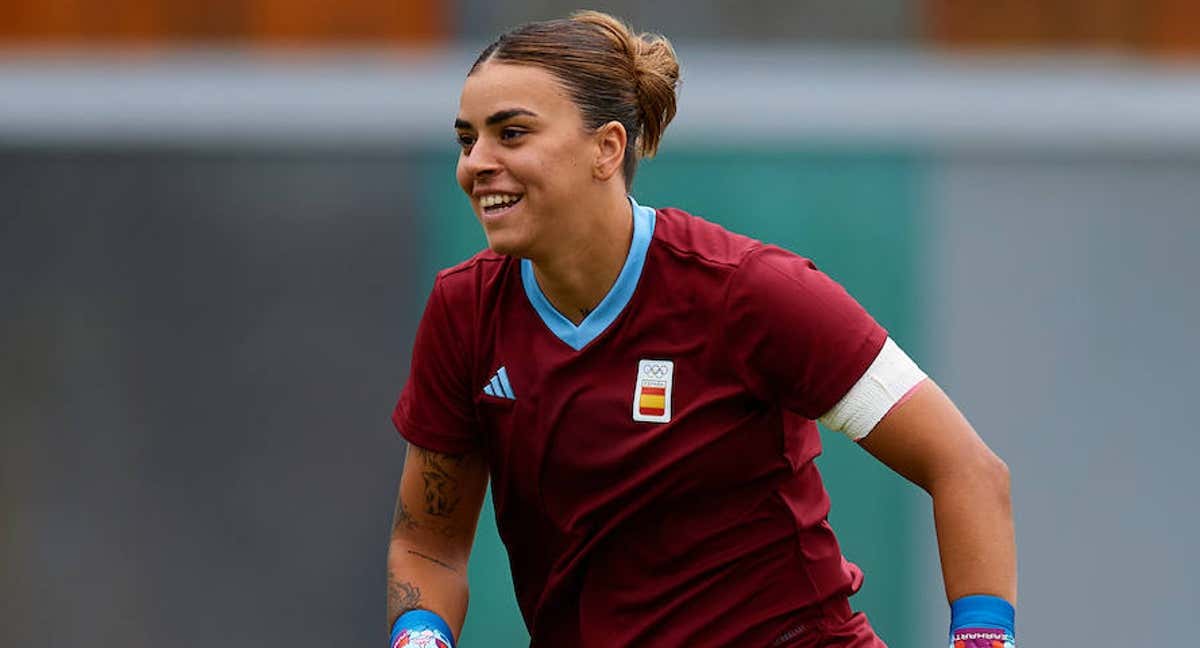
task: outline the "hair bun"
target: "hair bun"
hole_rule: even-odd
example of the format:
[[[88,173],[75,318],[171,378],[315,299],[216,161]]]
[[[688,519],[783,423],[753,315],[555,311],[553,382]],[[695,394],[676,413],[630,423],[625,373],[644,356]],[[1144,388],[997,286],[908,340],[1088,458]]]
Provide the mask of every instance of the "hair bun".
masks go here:
[[[673,47],[667,38],[660,34],[648,32],[637,34],[625,23],[610,15],[592,10],[584,10],[571,14],[571,20],[593,25],[603,30],[616,47],[626,53],[641,126],[637,144],[638,153],[642,156],[649,157],[654,155],[667,126],[676,114],[676,91],[679,80],[679,64]]]
[[[664,131],[676,114],[677,96],[680,68],[674,49],[668,40],[662,35],[648,32],[637,35],[632,49],[635,79],[639,108],[643,123],[643,130],[639,143],[639,152],[644,156],[652,156],[656,151]]]

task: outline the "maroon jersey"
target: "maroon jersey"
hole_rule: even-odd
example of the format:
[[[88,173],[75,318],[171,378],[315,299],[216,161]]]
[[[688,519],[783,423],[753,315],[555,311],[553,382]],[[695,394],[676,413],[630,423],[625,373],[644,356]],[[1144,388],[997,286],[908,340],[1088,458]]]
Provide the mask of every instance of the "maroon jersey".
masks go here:
[[[804,258],[728,231],[678,210],[633,205],[634,233],[629,255],[615,286],[578,327],[556,312],[541,292],[528,262],[484,251],[468,261],[439,273],[416,336],[410,377],[392,417],[403,436],[415,445],[449,454],[481,449],[488,457],[498,528],[510,558],[518,603],[535,647],[646,646],[765,646],[789,640],[808,613],[857,590],[863,578],[858,568],[844,559],[826,519],[830,503],[813,461],[822,448],[814,420],[830,410],[863,375],[888,335],[844,290]]]

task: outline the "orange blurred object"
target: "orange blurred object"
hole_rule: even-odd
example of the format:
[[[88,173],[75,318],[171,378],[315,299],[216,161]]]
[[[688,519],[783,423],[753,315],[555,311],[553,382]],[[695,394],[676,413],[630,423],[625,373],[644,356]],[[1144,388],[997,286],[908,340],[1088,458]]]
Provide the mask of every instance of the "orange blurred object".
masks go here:
[[[1037,49],[1041,50],[1094,49],[1122,50],[1159,55],[1200,55],[1200,4],[1194,0],[1004,0],[925,0],[924,17],[928,38],[937,45],[953,49]]]
[[[309,46],[332,45],[368,45],[375,46],[429,44],[447,39],[450,21],[446,4],[430,0],[216,0],[205,2],[186,0],[5,0],[0,3],[0,44],[35,45],[173,45],[184,44],[289,45]]]
[[[1194,0],[1154,0],[1153,4],[1159,9],[1147,20],[1146,29],[1150,48],[1159,53],[1169,55],[1200,55],[1200,4]]]

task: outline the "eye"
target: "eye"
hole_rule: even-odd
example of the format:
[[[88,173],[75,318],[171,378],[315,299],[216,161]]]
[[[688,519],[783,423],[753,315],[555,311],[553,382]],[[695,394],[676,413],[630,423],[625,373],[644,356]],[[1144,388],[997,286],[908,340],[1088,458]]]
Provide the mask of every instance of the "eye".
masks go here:
[[[528,133],[525,130],[513,127],[506,127],[500,131],[500,139],[503,141],[510,141]]]
[[[465,132],[460,132],[456,134],[456,141],[461,148],[468,149],[475,143],[475,137]]]

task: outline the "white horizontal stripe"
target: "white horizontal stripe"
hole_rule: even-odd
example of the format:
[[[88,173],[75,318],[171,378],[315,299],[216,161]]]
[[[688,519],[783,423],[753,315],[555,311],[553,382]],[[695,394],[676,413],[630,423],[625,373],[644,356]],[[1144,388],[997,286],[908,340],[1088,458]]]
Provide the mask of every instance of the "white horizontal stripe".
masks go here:
[[[667,133],[666,150],[676,143],[775,143],[794,141],[879,144],[945,148],[1200,151],[1200,69],[1162,66],[1112,57],[953,57],[907,52],[680,46],[683,76],[678,117]],[[300,52],[270,55],[215,51],[184,51],[155,58],[94,52],[43,54],[0,51],[0,136],[11,142],[141,141],[150,144],[321,145],[387,147],[435,146],[453,152],[452,125],[462,81],[476,52],[475,48],[403,53],[353,52]]]

